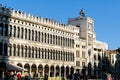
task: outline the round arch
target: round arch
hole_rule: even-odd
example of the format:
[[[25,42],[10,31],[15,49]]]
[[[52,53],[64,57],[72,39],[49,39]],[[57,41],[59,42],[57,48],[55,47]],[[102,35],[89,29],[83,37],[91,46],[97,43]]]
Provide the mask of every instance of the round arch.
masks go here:
[[[61,76],[64,76],[65,67],[63,66],[61,66]]]
[[[66,66],[66,76],[70,75],[69,74],[69,66]]]
[[[49,65],[45,65],[44,68],[44,73],[47,74],[49,73]]]
[[[89,62],[88,65],[88,75],[91,76],[92,66],[91,62]]]
[[[73,74],[74,72],[74,68],[72,66],[70,69],[70,74]]]
[[[60,68],[58,64],[56,67],[56,76],[59,76],[60,74]]]
[[[29,63],[26,63],[24,66],[24,68],[28,70],[28,73],[30,71],[30,67]]]
[[[54,65],[51,65],[50,70],[50,77],[54,77]]]
[[[39,65],[38,66],[38,71],[41,77],[42,75],[43,77],[43,65],[41,64]]]
[[[18,63],[17,66],[22,67],[23,67],[21,63]]]
[[[31,72],[36,73],[36,69],[37,70],[36,64],[33,64],[31,67]]]

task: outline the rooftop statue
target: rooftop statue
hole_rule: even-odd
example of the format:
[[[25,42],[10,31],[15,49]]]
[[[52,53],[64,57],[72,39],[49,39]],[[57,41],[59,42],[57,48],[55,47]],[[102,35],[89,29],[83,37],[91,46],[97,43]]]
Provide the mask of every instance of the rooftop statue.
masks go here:
[[[79,12],[80,16],[85,17],[85,14],[83,9],[81,9],[80,14]]]

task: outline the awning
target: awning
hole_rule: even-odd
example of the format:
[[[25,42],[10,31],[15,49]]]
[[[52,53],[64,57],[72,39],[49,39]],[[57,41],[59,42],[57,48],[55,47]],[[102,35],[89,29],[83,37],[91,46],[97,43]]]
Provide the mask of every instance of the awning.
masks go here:
[[[25,69],[16,65],[10,63],[6,63],[6,69],[8,70],[21,71],[27,71],[27,69]]]

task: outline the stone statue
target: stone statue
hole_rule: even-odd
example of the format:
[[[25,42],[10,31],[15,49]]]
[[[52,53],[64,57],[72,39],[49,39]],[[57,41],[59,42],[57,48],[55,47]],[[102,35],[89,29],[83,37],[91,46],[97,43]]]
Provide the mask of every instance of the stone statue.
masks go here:
[[[85,14],[83,9],[82,8],[79,14],[83,17],[85,17]]]

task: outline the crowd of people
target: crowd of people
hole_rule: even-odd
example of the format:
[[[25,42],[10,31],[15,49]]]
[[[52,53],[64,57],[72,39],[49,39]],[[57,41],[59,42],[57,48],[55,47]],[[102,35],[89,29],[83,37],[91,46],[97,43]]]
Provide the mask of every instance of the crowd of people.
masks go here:
[[[3,72],[1,77],[0,80],[21,80],[22,79],[23,80],[22,77],[23,77],[21,73],[22,72],[16,72],[10,71],[12,72]],[[95,77],[91,78],[88,76],[84,74],[76,73],[68,75],[67,75],[64,77],[65,76],[61,77],[61,80],[82,80],[80,79],[85,80],[92,79],[95,78],[93,79],[98,79],[98,76],[97,78]],[[107,73],[103,75],[100,79],[105,80],[116,80],[114,76],[109,73]],[[24,80],[32,80],[30,79],[34,78],[38,78],[38,74],[36,73],[34,73],[32,77],[30,74],[26,73],[24,76]],[[43,77],[43,80],[48,80],[49,75],[46,73],[45,74]]]
[[[11,71],[5,72],[3,71],[0,78],[2,80],[20,80],[21,78],[21,72],[15,72]]]

